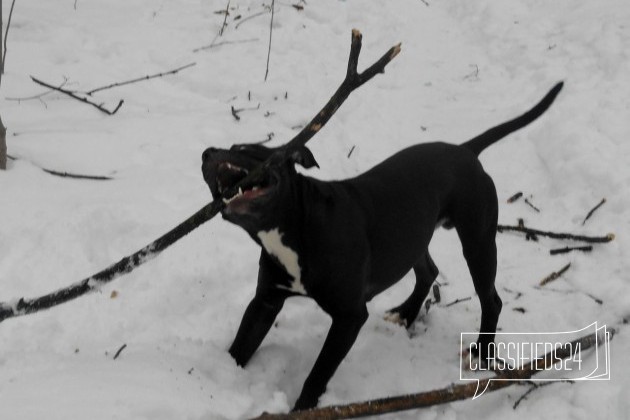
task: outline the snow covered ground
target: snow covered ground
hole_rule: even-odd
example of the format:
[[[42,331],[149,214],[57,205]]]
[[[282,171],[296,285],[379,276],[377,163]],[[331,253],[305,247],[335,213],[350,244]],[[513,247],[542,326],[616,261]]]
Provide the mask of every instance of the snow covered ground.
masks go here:
[[[596,321],[619,329],[612,343],[611,381],[560,383],[536,391],[514,411],[513,404],[527,388],[516,386],[472,400],[387,417],[399,419],[562,419],[627,418],[630,407],[630,368],[625,358],[630,348],[627,328],[620,323],[629,311],[630,157],[630,7],[626,0],[590,2],[527,0],[403,0],[394,2],[310,1],[299,11],[288,1],[277,1],[268,81],[264,82],[270,13],[263,13],[268,2],[232,0],[223,35],[217,38],[227,1],[100,1],[26,2],[17,0],[9,34],[7,60],[0,96],[0,113],[8,131],[8,152],[16,158],[0,176],[0,300],[38,296],[86,277],[147,244],[211,200],[200,173],[200,153],[207,147],[262,140],[273,132],[273,145],[285,142],[320,109],[344,77],[352,27],[364,32],[361,69],[399,41],[404,50],[382,74],[354,93],[310,145],[322,168],[312,176],[328,179],[357,175],[406,145],[438,139],[458,143],[531,107],[557,80],[566,80],[565,88],[552,108],[538,121],[483,153],[481,160],[496,182],[500,200],[500,223],[514,224],[520,216],[532,227],[594,235],[615,232],[617,240],[588,252],[551,256],[548,251],[565,243],[544,239],[536,243],[511,234],[498,234],[499,264],[497,283],[505,304],[499,325],[506,332],[575,330]],[[3,419],[242,419],[267,411],[280,412],[290,409],[317,355],[331,321],[312,301],[298,297],[288,302],[273,329],[246,369],[237,367],[226,351],[255,287],[258,250],[244,232],[218,218],[202,226],[153,261],[91,295],[45,312],[0,323],[0,411]],[[477,330],[480,314],[476,298],[450,307],[437,305],[409,332],[382,319],[383,313],[406,297],[414,283],[411,276],[370,303],[371,317],[319,403],[326,405],[439,388],[459,380],[459,332]],[[454,231],[437,231],[431,250],[441,273],[443,303],[475,294]],[[111,110],[122,98],[126,102],[114,117],[55,92],[32,100],[8,100],[45,93],[28,75],[78,91],[172,69],[193,62],[197,64],[177,74],[96,93],[93,99]],[[39,168],[113,177],[112,181],[80,181],[51,176]],[[539,280],[570,262],[571,269],[544,290],[534,288]],[[522,190],[541,211],[537,213],[521,201],[507,205],[506,198]],[[582,227],[583,216],[605,196],[607,203]],[[248,108],[235,121],[229,107]],[[114,361],[114,354],[124,344],[128,345]]]

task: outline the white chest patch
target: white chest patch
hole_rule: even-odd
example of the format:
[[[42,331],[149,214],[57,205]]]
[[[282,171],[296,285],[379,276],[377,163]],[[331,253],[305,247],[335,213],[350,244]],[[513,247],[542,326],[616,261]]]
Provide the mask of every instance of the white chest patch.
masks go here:
[[[282,243],[282,234],[277,227],[269,231],[260,231],[257,235],[266,251],[277,259],[283,266],[289,275],[293,277],[293,281],[289,287],[278,285],[278,287],[287,290],[304,295],[308,294],[301,281],[301,269],[298,262],[298,256],[296,252]]]

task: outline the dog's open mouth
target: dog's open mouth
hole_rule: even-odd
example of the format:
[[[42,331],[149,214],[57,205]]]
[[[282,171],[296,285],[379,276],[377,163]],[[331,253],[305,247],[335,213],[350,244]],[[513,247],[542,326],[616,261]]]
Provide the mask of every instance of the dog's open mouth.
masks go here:
[[[230,210],[245,210],[245,206],[250,202],[267,194],[275,183],[272,176],[266,176],[262,179],[250,185],[244,185],[234,192],[229,191],[248,175],[249,171],[229,162],[223,162],[218,165],[216,178],[218,191],[223,197],[223,201]]]

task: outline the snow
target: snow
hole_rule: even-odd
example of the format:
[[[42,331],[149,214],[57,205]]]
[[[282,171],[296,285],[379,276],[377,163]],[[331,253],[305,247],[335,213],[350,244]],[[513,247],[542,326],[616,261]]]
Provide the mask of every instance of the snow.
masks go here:
[[[624,359],[630,344],[622,318],[628,317],[630,206],[629,134],[630,8],[625,0],[593,2],[518,0],[360,2],[332,0],[308,1],[300,12],[288,2],[276,2],[268,81],[264,82],[270,14],[244,19],[265,10],[261,1],[233,0],[221,42],[234,42],[192,52],[212,42],[221,28],[226,1],[69,1],[59,2],[16,2],[8,42],[7,60],[0,98],[0,111],[8,132],[9,170],[0,174],[0,301],[42,295],[89,276],[154,240],[212,199],[199,171],[203,149],[262,140],[273,132],[272,146],[288,141],[325,103],[345,75],[352,27],[364,33],[360,70],[400,41],[403,51],[381,74],[355,92],[309,144],[322,168],[308,173],[326,180],[357,175],[403,147],[419,142],[442,140],[459,143],[532,107],[559,79],[567,82],[557,101],[539,120],[482,153],[481,160],[498,187],[501,223],[512,224],[521,216],[530,227],[592,235],[616,234],[616,240],[588,252],[550,256],[548,250],[565,244],[547,239],[529,243],[517,234],[498,234],[498,290],[505,304],[498,326],[505,332],[576,330],[595,322],[619,329],[611,345],[611,381],[560,383],[535,391],[514,410],[512,405],[527,389],[519,385],[472,400],[383,417],[395,419],[562,419],[627,418],[630,407],[630,369]],[[293,404],[323,342],[331,320],[310,300],[298,297],[288,301],[264,343],[246,368],[238,368],[227,352],[245,307],[254,294],[259,249],[242,230],[216,217],[151,261],[97,292],[47,311],[0,323],[0,405],[3,419],[52,419],[241,419],[269,412],[287,411]],[[459,333],[478,329],[480,312],[455,232],[439,230],[430,249],[441,274],[443,303],[473,295],[471,300],[448,307],[436,305],[408,331],[382,319],[385,312],[405,299],[414,284],[411,275],[369,304],[370,316],[355,345],[330,382],[320,406],[434,389],[459,381]],[[33,100],[8,100],[44,93],[28,76],[80,91],[193,63],[180,73],[96,93],[93,100],[112,110],[121,98],[125,103],[113,117],[55,92]],[[39,169],[114,177],[112,181],[90,181],[53,177]],[[538,281],[570,262],[572,267],[556,282],[537,290]],[[522,190],[542,212],[536,213],[521,200],[509,205],[505,199]],[[582,219],[604,196],[608,200],[583,227]],[[244,108],[237,123],[229,110]],[[128,344],[115,361],[112,357],[123,344]]]

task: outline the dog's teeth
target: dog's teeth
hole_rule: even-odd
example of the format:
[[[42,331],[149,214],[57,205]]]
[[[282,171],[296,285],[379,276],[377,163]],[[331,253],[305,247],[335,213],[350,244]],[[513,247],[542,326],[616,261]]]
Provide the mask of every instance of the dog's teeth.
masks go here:
[[[239,196],[244,194],[243,193],[243,192],[241,187],[239,187],[238,194]]]
[[[259,188],[260,187],[254,186],[252,189],[252,191],[257,191]]]

